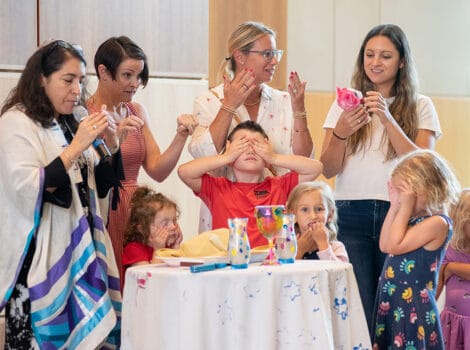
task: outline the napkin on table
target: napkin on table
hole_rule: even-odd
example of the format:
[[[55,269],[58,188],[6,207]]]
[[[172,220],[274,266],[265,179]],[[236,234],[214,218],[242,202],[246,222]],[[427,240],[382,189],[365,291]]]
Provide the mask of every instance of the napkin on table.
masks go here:
[[[219,256],[223,256],[227,255],[227,250],[229,235],[229,231],[227,227],[204,232],[187,241],[182,242],[179,249],[162,248],[157,251],[156,255],[162,257],[196,257]]]

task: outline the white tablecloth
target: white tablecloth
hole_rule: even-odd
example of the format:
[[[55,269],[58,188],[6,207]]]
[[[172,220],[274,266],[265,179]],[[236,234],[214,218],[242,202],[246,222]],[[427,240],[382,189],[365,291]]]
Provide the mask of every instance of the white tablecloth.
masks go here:
[[[283,349],[372,349],[354,274],[350,264],[331,261],[297,261],[293,264],[278,266],[261,266],[253,263],[246,270],[233,270],[229,268],[193,274],[186,268],[147,265],[128,269],[126,275],[122,316],[122,349],[181,349],[220,350],[258,349],[262,350]]]

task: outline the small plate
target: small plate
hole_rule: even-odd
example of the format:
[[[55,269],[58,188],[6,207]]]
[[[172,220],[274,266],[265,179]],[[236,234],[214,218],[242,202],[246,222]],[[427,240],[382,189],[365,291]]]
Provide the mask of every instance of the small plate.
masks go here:
[[[187,266],[199,264],[214,263],[228,263],[228,256],[212,256],[210,257],[196,257],[192,258],[188,257],[157,257],[161,260],[167,265],[176,267],[181,266]]]

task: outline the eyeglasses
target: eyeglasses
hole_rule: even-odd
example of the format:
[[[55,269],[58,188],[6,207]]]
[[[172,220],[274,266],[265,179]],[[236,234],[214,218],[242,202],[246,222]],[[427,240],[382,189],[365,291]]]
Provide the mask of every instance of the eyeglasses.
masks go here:
[[[44,63],[55,50],[59,47],[68,51],[74,51],[79,55],[81,60],[85,61],[83,50],[80,46],[75,44],[71,44],[65,41],[61,40],[54,40],[42,45],[42,47],[48,47],[45,53],[44,53],[42,57],[42,61],[43,65]]]
[[[280,61],[283,55],[283,50],[265,50],[261,51],[255,50],[249,50],[245,52],[253,53],[257,53],[263,56],[266,61],[270,61],[275,57],[277,61]]]

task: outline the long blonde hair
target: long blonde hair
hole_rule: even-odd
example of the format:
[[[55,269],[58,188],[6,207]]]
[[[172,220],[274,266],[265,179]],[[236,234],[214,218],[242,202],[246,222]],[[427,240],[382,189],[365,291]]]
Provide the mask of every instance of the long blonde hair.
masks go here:
[[[377,36],[383,36],[388,38],[393,44],[399,53],[400,61],[402,65],[398,71],[396,77],[391,93],[395,97],[392,103],[389,107],[389,111],[406,135],[414,142],[417,135],[418,118],[416,109],[417,105],[417,97],[418,79],[409,44],[406,36],[401,28],[393,24],[381,24],[371,29],[364,39],[357,57],[355,68],[351,81],[352,87],[358,90],[365,96],[367,91],[376,90],[375,86],[370,80],[367,75],[364,68],[364,56],[365,48],[370,39]],[[372,132],[370,123],[365,126],[349,137],[348,142],[348,151],[350,155],[360,151],[364,151],[366,147],[370,147],[371,132]],[[385,160],[396,158],[396,153],[385,132],[382,137],[382,143],[387,142],[388,146]]]
[[[435,151],[420,149],[409,153],[402,157],[391,172],[391,176],[398,176],[409,183],[415,193],[424,194],[426,203],[426,210],[432,212],[440,212],[447,213],[450,206],[457,202],[460,191],[460,185],[452,170],[444,158]]]
[[[286,204],[286,208],[289,213],[295,213],[297,209],[299,202],[301,196],[307,193],[318,191],[327,205],[327,210],[329,216],[331,212],[331,218],[326,224],[329,234],[329,242],[337,240],[338,227],[337,222],[337,211],[336,207],[333,193],[330,187],[327,183],[320,181],[312,181],[310,182],[304,182],[297,185],[290,193]],[[296,223],[296,230],[300,229]]]
[[[245,52],[249,51],[257,40],[267,35],[271,35],[275,40],[276,36],[274,31],[262,23],[258,22],[249,21],[241,24],[232,32],[228,39],[227,48],[228,55],[224,58],[219,70],[218,77],[218,81],[219,83],[223,81],[223,76],[226,75],[232,80],[236,71],[236,61],[234,57],[234,52],[238,50]]]
[[[451,206],[450,212],[450,216],[453,221],[453,235],[451,239],[451,245],[455,250],[466,253],[470,253],[470,238],[465,235],[464,228],[465,224],[470,221],[470,188],[466,188],[462,190],[459,200],[455,205]]]

